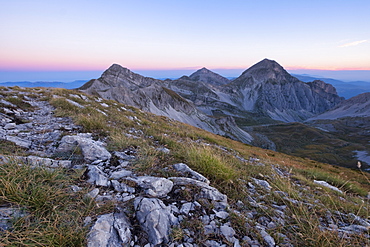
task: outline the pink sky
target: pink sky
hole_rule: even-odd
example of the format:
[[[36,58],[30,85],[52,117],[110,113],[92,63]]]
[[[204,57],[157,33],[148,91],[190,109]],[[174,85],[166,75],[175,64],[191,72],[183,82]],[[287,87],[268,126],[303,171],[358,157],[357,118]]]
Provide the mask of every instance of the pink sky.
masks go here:
[[[103,1],[72,0],[56,1],[39,0],[31,1],[2,1],[0,20],[0,70],[104,70],[112,64],[117,63],[132,70],[179,69],[206,67],[210,69],[245,69],[265,58],[273,59],[288,69],[361,70],[370,70],[370,16],[368,12],[370,8],[370,0],[339,1],[332,0],[320,1],[298,1],[288,0],[244,1],[240,0],[230,1],[213,0],[195,1],[146,0],[138,1],[122,1],[114,0],[108,4]]]

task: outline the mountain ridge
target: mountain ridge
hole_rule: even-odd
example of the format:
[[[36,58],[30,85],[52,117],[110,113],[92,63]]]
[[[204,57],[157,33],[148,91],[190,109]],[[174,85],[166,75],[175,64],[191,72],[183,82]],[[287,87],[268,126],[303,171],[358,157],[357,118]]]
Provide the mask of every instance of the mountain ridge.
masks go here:
[[[240,140],[249,144],[252,139],[250,135],[237,126],[231,127],[231,125],[222,124],[216,119],[209,117],[197,109],[192,102],[182,97],[170,88],[166,88],[164,81],[142,76],[133,72],[128,69],[116,64],[114,64],[104,72],[100,78],[92,80],[81,87],[78,90],[91,94],[97,94],[106,99],[113,99],[121,103],[127,104],[158,115],[163,115],[193,126],[198,127],[217,134],[229,136],[231,138]],[[234,123],[231,120],[230,124]],[[225,123],[223,120],[221,123]]]

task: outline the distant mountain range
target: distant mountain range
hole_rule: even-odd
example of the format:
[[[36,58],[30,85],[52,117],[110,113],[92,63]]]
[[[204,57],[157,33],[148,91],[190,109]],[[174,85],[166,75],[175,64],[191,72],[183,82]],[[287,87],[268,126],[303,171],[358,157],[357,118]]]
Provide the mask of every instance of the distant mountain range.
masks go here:
[[[291,74],[295,77],[304,82],[310,82],[316,80],[321,80],[332,85],[336,88],[338,95],[339,95],[347,99],[366,92],[370,92],[370,82],[362,81],[346,81],[346,82],[339,80],[328,78],[321,78],[303,74],[304,75],[296,74]]]
[[[68,82],[52,82],[40,81],[32,82],[28,81],[14,82],[0,82],[0,86],[9,86],[32,87],[52,87],[57,88],[74,89],[79,87],[88,81],[89,80],[74,80],[76,81]]]
[[[370,82],[366,81],[345,81],[329,78],[322,77],[306,74],[290,74],[303,82],[311,82],[315,80],[320,80],[332,85],[336,88],[338,95],[347,99],[366,92],[370,92]],[[32,87],[50,87],[72,89],[77,88],[81,86],[89,80],[76,80],[71,82],[49,81],[29,81],[7,82],[0,82],[0,86],[9,86]],[[238,77],[221,77],[230,81],[232,81]],[[161,80],[165,80],[169,77],[163,78],[159,78],[155,77],[156,79]],[[169,78],[172,80],[176,80],[178,78]]]

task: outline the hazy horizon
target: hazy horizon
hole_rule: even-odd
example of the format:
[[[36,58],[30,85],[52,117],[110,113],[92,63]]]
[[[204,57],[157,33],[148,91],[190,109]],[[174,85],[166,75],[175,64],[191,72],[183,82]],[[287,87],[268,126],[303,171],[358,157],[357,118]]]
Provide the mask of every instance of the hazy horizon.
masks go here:
[[[100,77],[104,70],[69,71],[0,71],[0,83],[7,82],[24,82],[22,81],[37,82],[43,81],[48,82],[72,82],[78,80],[85,80],[96,79]],[[370,70],[319,70],[300,69],[296,70],[286,70],[291,74],[310,75],[308,76],[316,77],[329,78],[344,81],[365,81],[370,82]],[[159,79],[172,78],[179,78],[184,75],[188,76],[200,68],[188,68],[190,69],[144,70],[131,70],[134,72],[147,77],[151,77]],[[243,69],[209,69],[225,77],[239,77],[247,68]]]

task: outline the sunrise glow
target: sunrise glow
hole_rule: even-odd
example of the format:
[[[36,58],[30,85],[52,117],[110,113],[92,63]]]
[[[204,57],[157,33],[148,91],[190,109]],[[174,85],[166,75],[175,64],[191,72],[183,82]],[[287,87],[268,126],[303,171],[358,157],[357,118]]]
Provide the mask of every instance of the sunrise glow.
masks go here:
[[[7,1],[2,3],[0,51],[0,82],[2,71],[59,71],[106,70],[111,64],[116,63],[133,70],[184,70],[204,67],[222,70],[243,70],[265,58],[273,59],[289,70],[370,70],[370,37],[367,32],[370,19],[368,12],[370,1],[340,2],[332,0],[322,2],[305,2],[288,0],[282,3],[270,0],[257,2],[245,1],[226,2],[222,1],[198,1],[174,2],[165,0],[157,2],[147,0],[141,1],[114,1],[108,4],[100,1],[75,1],[69,0],[58,2],[40,1]],[[316,18],[301,18],[308,15],[314,10]]]

